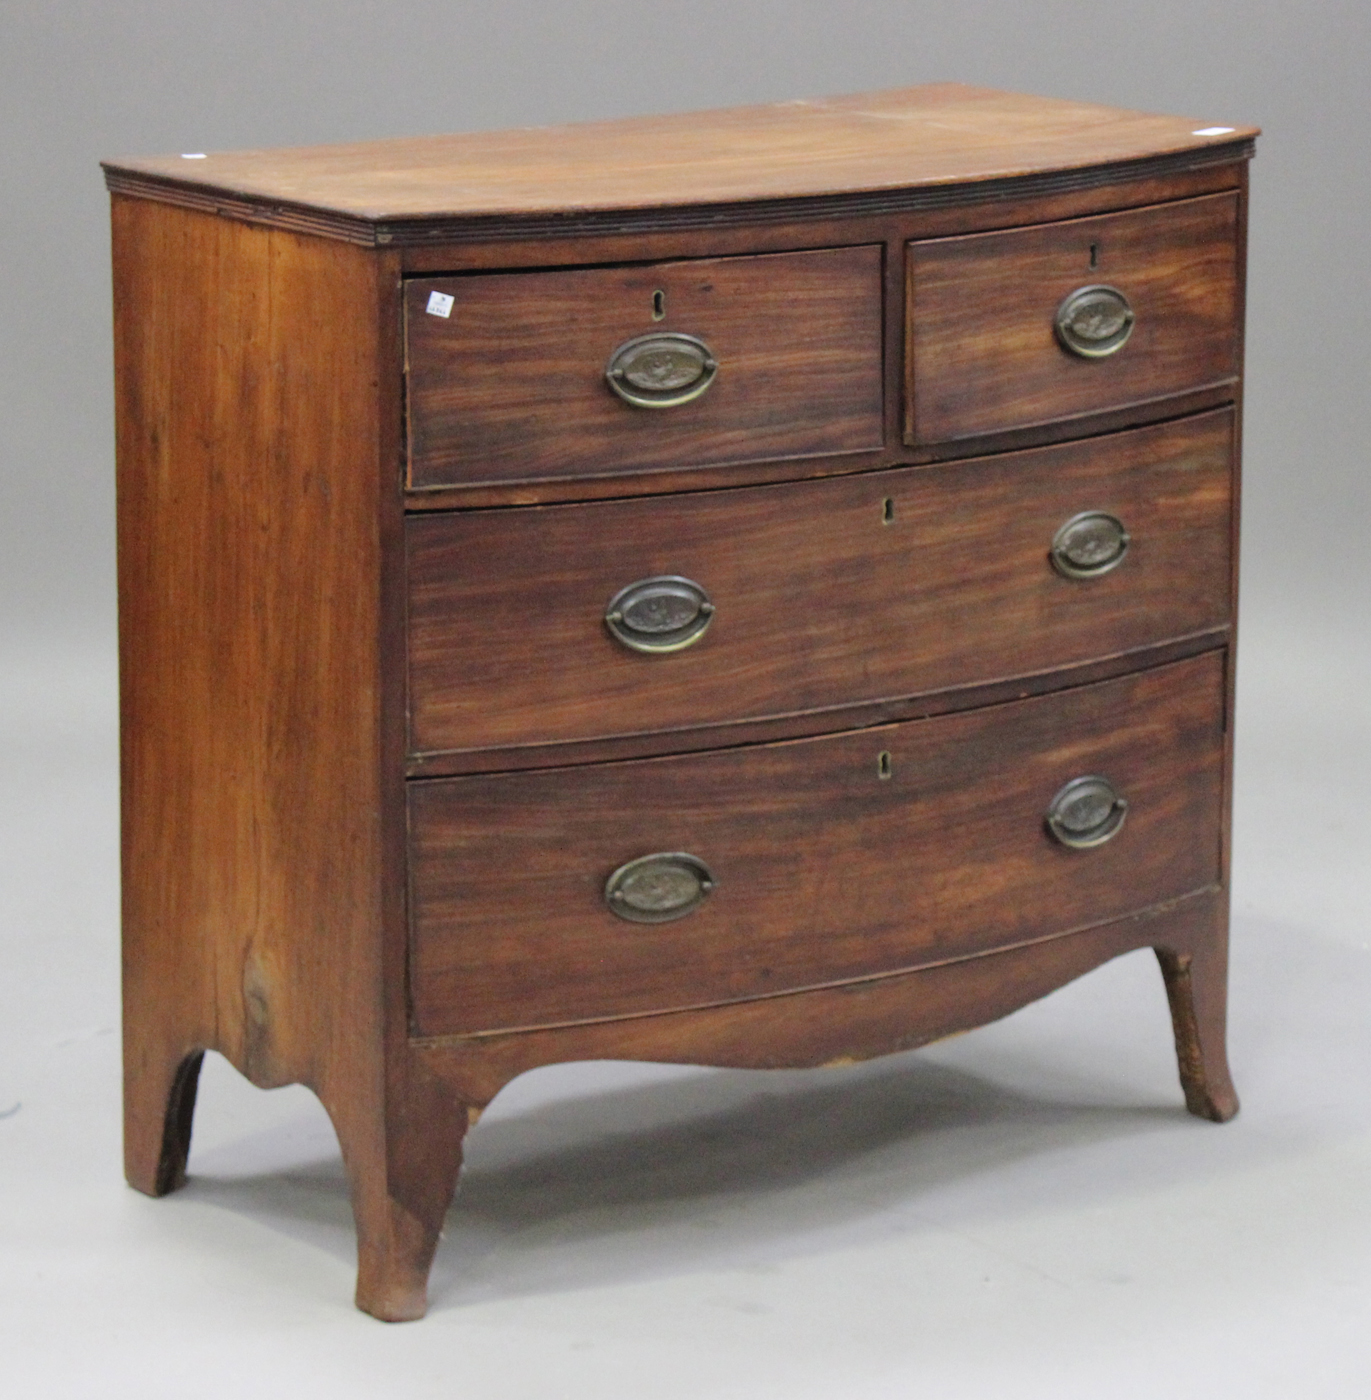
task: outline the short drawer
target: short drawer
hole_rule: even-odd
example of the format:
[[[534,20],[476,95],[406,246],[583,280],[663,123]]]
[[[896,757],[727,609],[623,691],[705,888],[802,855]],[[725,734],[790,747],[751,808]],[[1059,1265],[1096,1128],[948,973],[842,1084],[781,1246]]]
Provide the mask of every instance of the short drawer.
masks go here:
[[[655,732],[797,713],[999,680],[1086,662],[1224,626],[1229,619],[1233,414],[1223,411],[1084,441],[962,462],[784,485],[600,503],[417,516],[408,520],[410,750],[435,753]],[[677,608],[683,631],[638,635],[639,646],[690,642],[679,650],[635,650],[633,633],[606,621],[635,585],[667,580],[660,608]],[[1052,558],[1052,543],[1080,516],[1097,566],[1075,575]],[[1107,555],[1112,520],[1128,535],[1116,563]],[[713,612],[694,616],[684,580]]]
[[[1220,879],[1224,653],[1210,654],[1129,677],[975,712],[755,748],[556,770],[411,782],[411,987],[414,1033],[439,1036],[587,1020],[727,1002],[874,976],[1013,945],[1100,923],[1213,884]],[[1050,810],[1067,840],[1097,844],[1070,847],[1050,831]]]
[[[1235,382],[1238,372],[1238,198],[1224,194],[1108,215],[999,232],[910,243],[907,252],[905,441],[920,446],[982,436],[1108,411]]]
[[[882,248],[862,247],[617,267],[415,279],[405,289],[409,481],[412,488],[588,477],[877,449],[883,444]]]

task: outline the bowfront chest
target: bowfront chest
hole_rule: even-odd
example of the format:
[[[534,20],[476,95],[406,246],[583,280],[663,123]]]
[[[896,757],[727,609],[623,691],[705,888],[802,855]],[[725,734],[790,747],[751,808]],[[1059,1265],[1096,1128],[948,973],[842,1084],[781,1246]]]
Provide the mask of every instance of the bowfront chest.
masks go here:
[[[621,1058],[739,1066],[810,1066],[906,1049],[1001,1016],[1126,950],[1154,947],[1166,981],[1187,1107],[1217,1121],[1237,1111],[1224,1046],[1244,231],[1251,130],[945,85],[839,99],[603,124],[355,145],[110,162],[116,313],[127,1173],[136,1188],[160,1195],[183,1181],[199,1065],[213,1048],[260,1086],[308,1083],[333,1117],[349,1174],[359,1237],[358,1305],[384,1319],[416,1318],[469,1125],[512,1077],[555,1060]]]

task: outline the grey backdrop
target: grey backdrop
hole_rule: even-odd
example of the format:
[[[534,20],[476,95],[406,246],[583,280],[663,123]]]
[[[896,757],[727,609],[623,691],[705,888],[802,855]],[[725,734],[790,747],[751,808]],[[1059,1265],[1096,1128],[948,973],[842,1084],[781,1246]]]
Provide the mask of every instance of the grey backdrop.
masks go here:
[[[112,623],[111,411],[106,213],[99,156],[291,144],[604,117],[896,86],[945,78],[1265,127],[1255,168],[1251,240],[1245,582],[1249,606],[1366,612],[1368,588],[1356,531],[1371,504],[1365,445],[1371,438],[1371,276],[1368,272],[1371,9],[1363,0],[1172,0],[1102,4],[1097,0],[943,0],[698,0],[666,7],[632,0],[504,0],[477,4],[307,0],[296,4],[5,0],[0,13],[1,267],[0,584],[6,621],[106,634]]]
[[[1228,1396],[1347,1400],[1371,1370],[1371,916],[1371,723],[1371,587],[1367,545],[1371,424],[1371,7],[1366,1],[818,0],[540,0],[461,3],[0,0],[0,1203],[1,1368],[23,1393],[53,1397],[430,1396],[867,1397]],[[1181,1114],[1159,983],[1146,957],[1128,957],[1000,1024],[941,1047],[847,1071],[760,1075],[576,1065],[536,1072],[502,1094],[469,1141],[468,1173],[435,1269],[434,1312],[419,1328],[387,1332],[350,1312],[352,1234],[332,1130],[305,1090],[258,1094],[211,1056],[186,1192],[153,1204],[120,1186],[112,445],[107,213],[98,156],[332,141],[785,99],[949,79],[1264,126],[1253,171],[1244,545],[1234,889],[1233,1056],[1244,1112],[1221,1130]]]

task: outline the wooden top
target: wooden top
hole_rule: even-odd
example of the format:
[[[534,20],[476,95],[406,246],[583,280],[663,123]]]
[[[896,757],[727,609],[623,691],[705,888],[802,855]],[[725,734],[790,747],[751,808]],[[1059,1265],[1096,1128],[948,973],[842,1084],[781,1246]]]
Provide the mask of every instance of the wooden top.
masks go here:
[[[1001,180],[1043,188],[1080,186],[1082,171],[1117,179],[1120,165],[1141,162],[1177,169],[1247,156],[1257,130],[947,83],[870,94],[594,123],[275,150],[178,155],[104,162],[110,189],[371,243],[433,241],[477,224],[483,235],[552,222],[569,231],[631,211],[817,202],[835,213],[952,202],[970,186]],[[898,191],[907,197],[893,206],[888,195]]]

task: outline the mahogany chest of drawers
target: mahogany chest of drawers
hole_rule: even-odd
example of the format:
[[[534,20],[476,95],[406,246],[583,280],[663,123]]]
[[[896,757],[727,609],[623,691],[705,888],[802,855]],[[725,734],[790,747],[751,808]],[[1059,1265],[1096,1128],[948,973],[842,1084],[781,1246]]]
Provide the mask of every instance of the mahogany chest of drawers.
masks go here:
[[[1246,174],[1255,131],[948,85],[690,116],[363,145],[111,162],[117,372],[127,1171],[136,1188],[163,1194],[183,1181],[200,1057],[214,1048],[260,1086],[302,1081],[321,1095],[343,1144],[359,1235],[358,1305],[385,1319],[417,1317],[468,1125],[509,1079],[540,1063],[610,1057],[742,1066],[809,1066],[908,1048],[1003,1015],[1125,950],[1155,947],[1169,992],[1186,1105],[1218,1121],[1237,1111],[1224,1055],[1228,842]]]

